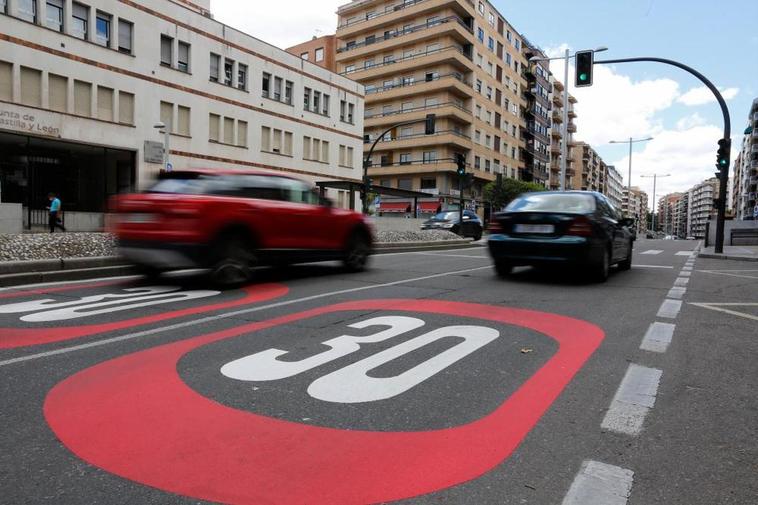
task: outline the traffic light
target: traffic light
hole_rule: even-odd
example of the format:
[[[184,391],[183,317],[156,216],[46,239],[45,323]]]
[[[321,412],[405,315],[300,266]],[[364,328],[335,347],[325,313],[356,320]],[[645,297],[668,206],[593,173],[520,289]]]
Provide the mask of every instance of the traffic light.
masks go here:
[[[719,147],[717,157],[717,166],[719,170],[723,171],[728,168],[729,164],[731,147],[731,139],[727,139],[721,138],[718,142]]]
[[[435,134],[436,116],[435,114],[427,114],[425,122],[425,135],[431,135]]]
[[[714,198],[713,201],[713,207],[714,209],[718,209],[720,208],[721,200],[718,198]]]
[[[593,82],[594,51],[590,50],[586,51],[578,51],[576,54],[576,64],[575,87],[584,87],[591,86]]]
[[[463,154],[457,153],[456,156],[457,172],[458,176],[462,177],[466,175],[466,162],[465,157]]]
[[[472,173],[468,173],[464,175],[463,183],[463,187],[465,188],[469,188],[473,186],[474,182],[474,174]]]

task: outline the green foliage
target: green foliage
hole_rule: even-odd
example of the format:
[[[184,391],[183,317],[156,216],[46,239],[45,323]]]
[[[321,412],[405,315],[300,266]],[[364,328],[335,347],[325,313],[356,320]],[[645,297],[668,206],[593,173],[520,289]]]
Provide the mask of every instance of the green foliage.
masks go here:
[[[545,191],[545,187],[538,183],[528,182],[503,177],[499,186],[498,181],[494,181],[487,184],[483,189],[485,198],[491,202],[494,209],[498,210],[505,206],[521,194],[530,192]]]

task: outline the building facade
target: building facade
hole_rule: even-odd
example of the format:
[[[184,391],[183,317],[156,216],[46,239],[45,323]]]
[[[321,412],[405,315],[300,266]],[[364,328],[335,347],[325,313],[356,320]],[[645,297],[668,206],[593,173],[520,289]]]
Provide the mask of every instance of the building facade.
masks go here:
[[[748,126],[740,146],[740,152],[734,164],[734,170],[732,180],[732,200],[735,218],[739,220],[753,220],[758,219],[758,97],[752,103],[748,120]]]
[[[588,144],[584,142],[577,142],[574,147],[573,152],[574,165],[576,173],[573,179],[573,189],[585,191],[595,191],[603,193],[606,191],[606,178],[607,166],[598,153]]]
[[[603,192],[608,198],[618,209],[622,208],[624,192],[623,178],[614,165],[606,165],[606,170],[605,187]]]
[[[339,73],[366,86],[365,151],[379,138],[367,171],[375,184],[427,193],[432,200],[459,196],[456,160],[459,154],[465,157],[468,172],[474,175],[473,187],[464,190],[465,197],[475,199],[481,196],[483,186],[501,174],[510,178],[534,179],[534,171],[527,169],[523,160],[526,99],[524,74],[528,66],[523,49],[524,40],[489,2],[469,0],[357,0],[338,8],[337,67]],[[423,121],[428,114],[436,114],[436,130],[428,135]],[[435,202],[421,202],[435,207]]]
[[[306,61],[309,61],[332,72],[337,72],[336,57],[336,36],[332,34],[320,37],[315,37],[311,40],[286,49],[290,53]]]
[[[711,219],[716,217],[716,210],[714,207],[713,200],[718,197],[720,183],[718,179],[714,177],[699,184],[690,189],[682,199],[687,199],[688,203],[686,214],[686,233],[679,233],[679,237],[694,237],[700,239],[704,239],[706,232],[706,225]]]
[[[136,2],[100,0],[96,3],[34,0],[8,0],[0,17],[0,178],[2,201],[23,205],[25,224],[31,226],[37,211],[44,208],[49,190],[61,195],[68,220],[72,213],[93,214],[101,224],[108,196],[145,185],[163,168],[242,168],[266,170],[298,176],[312,181],[327,180],[360,181],[364,95],[363,86],[211,19],[209,0],[186,1],[140,0]],[[170,130],[170,167],[164,166],[163,149],[164,137],[155,126],[163,122]],[[350,195],[334,191],[330,195],[345,207]]]
[[[655,227],[654,231],[663,233],[666,235],[675,235],[675,218],[677,214],[676,210],[679,202],[683,195],[682,193],[672,193],[663,196],[658,202],[657,211],[655,218]]]
[[[560,189],[560,184],[562,143],[564,142],[563,113],[565,86],[561,81],[553,78],[552,109],[552,127],[550,131],[551,139],[550,148],[551,152],[549,189],[554,190]],[[575,120],[577,116],[574,106],[577,102],[573,95],[569,94],[568,99],[569,105],[568,116],[568,122],[566,130],[567,154],[566,161],[565,188],[570,189],[574,187],[574,178],[576,174],[574,159],[574,135],[577,130]]]
[[[624,195],[623,200],[627,202],[627,208],[624,212],[627,217],[635,218],[636,224],[636,230],[638,235],[647,233],[648,229],[648,195],[638,187],[632,187],[630,188],[624,188],[623,193]]]

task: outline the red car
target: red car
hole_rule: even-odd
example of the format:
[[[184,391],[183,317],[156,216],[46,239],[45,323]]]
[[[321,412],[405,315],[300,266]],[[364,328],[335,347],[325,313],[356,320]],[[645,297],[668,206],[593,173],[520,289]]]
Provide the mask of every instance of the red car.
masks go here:
[[[143,193],[116,196],[110,204],[115,215],[110,230],[116,235],[119,252],[149,275],[157,275],[164,271],[194,268],[210,269],[213,280],[220,285],[238,285],[250,279],[253,266],[269,264],[281,265],[324,260],[341,260],[350,271],[364,270],[372,250],[372,235],[370,225],[363,215],[350,210],[333,208],[329,201],[321,198],[312,186],[298,179],[269,173],[244,171],[191,170],[164,174],[151,189]]]

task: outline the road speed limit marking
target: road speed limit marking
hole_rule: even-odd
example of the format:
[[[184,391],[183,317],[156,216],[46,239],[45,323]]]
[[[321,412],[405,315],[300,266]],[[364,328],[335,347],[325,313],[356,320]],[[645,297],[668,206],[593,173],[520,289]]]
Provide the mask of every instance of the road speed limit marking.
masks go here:
[[[199,499],[229,503],[376,503],[406,498],[439,490],[480,476],[507,459],[605,337],[601,329],[586,322],[547,313],[485,305],[427,300],[369,300],[338,304],[234,328],[145,350],[96,365],[61,382],[49,393],[44,406],[45,417],[57,437],[78,457],[107,471],[149,486]],[[277,380],[314,369],[367,344],[367,340],[392,339],[412,328],[421,329],[425,314],[480,320],[482,324],[448,326],[435,329],[319,377],[308,386],[309,393],[331,402],[373,401],[383,397],[389,402],[456,360],[474,358],[472,353],[503,338],[492,326],[507,325],[528,329],[552,338],[559,345],[556,353],[496,408],[475,421],[441,429],[398,432],[338,429],[289,421],[232,408],[204,396],[188,386],[177,372],[179,360],[189,353],[221,341],[289,325],[322,315],[355,312],[383,312],[385,328],[365,338],[347,335],[326,341],[329,349],[308,359],[283,364],[287,350],[274,348],[234,360],[221,367],[231,380]],[[385,361],[443,337],[453,334],[459,342],[417,366],[376,385],[367,373]],[[359,322],[368,329],[377,319]],[[345,381],[357,381],[355,386],[341,387]],[[262,369],[247,365],[260,362]]]

